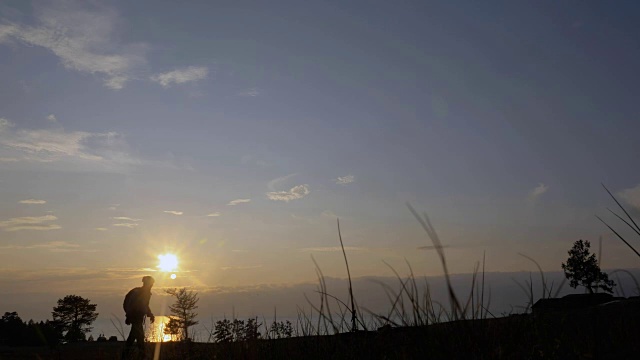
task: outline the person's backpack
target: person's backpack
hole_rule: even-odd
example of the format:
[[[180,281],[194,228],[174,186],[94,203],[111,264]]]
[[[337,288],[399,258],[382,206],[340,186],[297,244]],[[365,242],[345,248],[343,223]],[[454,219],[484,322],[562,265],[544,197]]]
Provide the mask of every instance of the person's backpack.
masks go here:
[[[126,315],[132,315],[138,313],[143,312],[141,304],[141,288],[134,288],[129,291],[125,297],[123,304],[123,308]]]

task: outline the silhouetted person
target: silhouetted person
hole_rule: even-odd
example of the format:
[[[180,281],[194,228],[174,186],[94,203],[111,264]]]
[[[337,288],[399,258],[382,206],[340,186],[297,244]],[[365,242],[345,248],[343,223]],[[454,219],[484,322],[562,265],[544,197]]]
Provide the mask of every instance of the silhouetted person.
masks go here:
[[[155,281],[151,276],[145,276],[142,278],[143,286],[135,288],[129,291],[125,298],[123,305],[126,315],[125,323],[132,326],[126,342],[125,349],[123,353],[123,359],[130,353],[134,343],[137,341],[137,346],[139,350],[140,356],[145,357],[144,338],[145,336],[143,326],[145,315],[150,318],[151,324],[156,319],[149,307],[151,291]]]

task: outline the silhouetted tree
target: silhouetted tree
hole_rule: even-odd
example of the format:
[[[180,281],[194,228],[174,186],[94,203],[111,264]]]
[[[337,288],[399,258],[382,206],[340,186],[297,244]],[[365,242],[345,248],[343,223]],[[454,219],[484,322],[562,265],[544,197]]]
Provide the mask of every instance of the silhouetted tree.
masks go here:
[[[61,335],[54,323],[49,321],[37,323],[30,319],[26,324],[18,315],[17,312],[6,312],[0,320],[0,344],[11,346],[40,346],[45,345],[54,346],[58,344]]]
[[[54,321],[59,324],[62,332],[66,332],[64,338],[70,342],[85,341],[85,333],[88,333],[92,328],[89,326],[97,319],[98,313],[96,312],[97,304],[91,304],[89,300],[76,295],[68,295],[57,301],[58,306],[54,307],[52,313]]]
[[[16,312],[5,312],[5,313],[0,320],[0,338],[2,342],[8,345],[13,346],[18,346],[23,345],[23,335],[25,332],[26,326]]]
[[[285,322],[281,321],[277,322],[275,321],[272,323],[267,335],[270,338],[277,339],[284,338],[288,338],[292,337],[293,332],[293,328],[292,323],[288,320]]]
[[[567,279],[570,280],[570,286],[574,288],[578,286],[583,286],[591,293],[599,288],[606,292],[612,293],[615,285],[613,281],[608,279],[608,275],[601,271],[597,260],[594,254],[590,254],[590,241],[579,240],[575,242],[572,248],[568,251],[569,257],[566,263],[562,263],[562,268]]]
[[[176,299],[175,303],[169,306],[170,312],[171,312],[170,319],[165,329],[165,333],[169,334],[176,335],[177,329],[180,329],[182,333],[181,340],[189,340],[188,328],[199,323],[195,320],[198,314],[194,310],[198,308],[197,303],[199,300],[196,293],[185,288],[179,289],[166,289],[166,293],[175,297]]]

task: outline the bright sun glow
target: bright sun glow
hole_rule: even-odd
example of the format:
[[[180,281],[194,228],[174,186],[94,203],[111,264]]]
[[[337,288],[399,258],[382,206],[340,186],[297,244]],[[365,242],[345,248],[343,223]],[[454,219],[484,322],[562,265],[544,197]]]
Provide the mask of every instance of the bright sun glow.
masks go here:
[[[158,268],[162,271],[170,272],[176,270],[178,266],[178,260],[175,254],[163,254],[162,255],[158,255],[158,259],[160,260],[158,267]]]
[[[175,273],[174,273],[170,275],[171,280],[172,279],[176,279],[176,277],[177,277]]]

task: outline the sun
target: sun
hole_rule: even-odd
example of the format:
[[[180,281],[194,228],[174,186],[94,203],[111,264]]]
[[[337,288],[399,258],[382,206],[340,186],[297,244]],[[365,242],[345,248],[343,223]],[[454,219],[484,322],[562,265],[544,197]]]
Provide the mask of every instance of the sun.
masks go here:
[[[178,266],[178,260],[175,254],[162,254],[157,256],[160,262],[159,261],[158,268],[162,271],[170,272],[176,270]]]

